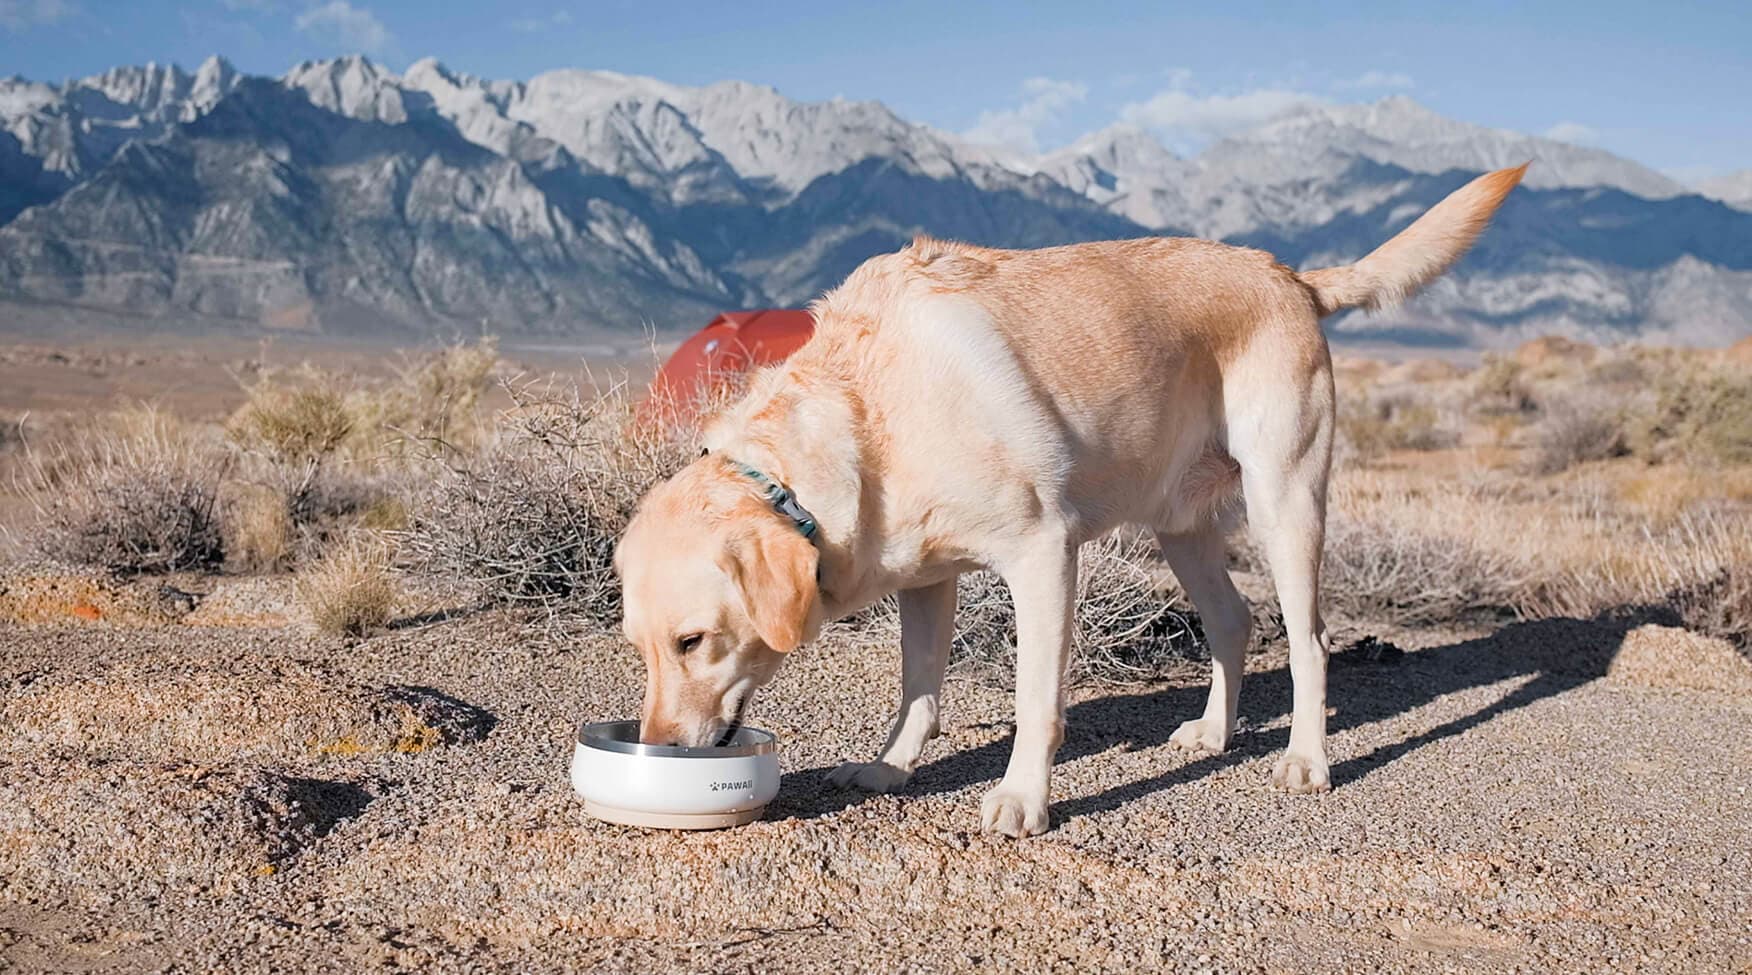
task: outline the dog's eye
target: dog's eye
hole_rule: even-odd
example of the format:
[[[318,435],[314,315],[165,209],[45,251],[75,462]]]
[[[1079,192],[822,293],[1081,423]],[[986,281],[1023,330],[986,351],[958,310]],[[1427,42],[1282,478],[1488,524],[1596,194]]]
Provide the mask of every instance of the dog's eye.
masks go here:
[[[703,639],[703,634],[696,633],[681,637],[677,642],[678,653],[685,654],[695,649],[700,644]]]

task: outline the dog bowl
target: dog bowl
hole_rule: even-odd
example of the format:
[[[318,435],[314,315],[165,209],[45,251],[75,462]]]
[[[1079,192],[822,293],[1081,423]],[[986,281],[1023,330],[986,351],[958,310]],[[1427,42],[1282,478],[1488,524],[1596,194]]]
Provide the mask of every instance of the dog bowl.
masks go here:
[[[742,726],[726,746],[692,747],[640,744],[638,720],[625,720],[582,724],[571,763],[571,779],[589,814],[605,821],[641,827],[669,829],[713,829],[739,825],[755,820],[777,793],[780,777],[774,736],[766,731]]]

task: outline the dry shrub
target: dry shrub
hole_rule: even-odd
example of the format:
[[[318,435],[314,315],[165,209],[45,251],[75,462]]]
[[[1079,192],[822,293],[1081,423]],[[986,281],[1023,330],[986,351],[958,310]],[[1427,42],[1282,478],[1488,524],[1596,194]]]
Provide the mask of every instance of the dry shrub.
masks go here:
[[[1191,659],[1209,659],[1197,618],[1176,587],[1165,584],[1154,541],[1138,532],[1120,531],[1083,546],[1080,556],[1073,653],[1069,676],[1072,681],[1123,685],[1161,678],[1165,672]],[[1014,603],[1007,585],[993,572],[965,572],[958,581],[956,627],[950,662],[961,674],[979,679],[1011,682],[1016,662],[1016,627]],[[887,640],[899,639],[899,616],[893,600],[887,600],[854,621],[861,628],[873,628]]]
[[[1628,452],[1625,430],[1625,420],[1620,409],[1599,396],[1571,395],[1550,401],[1544,408],[1544,414],[1534,431],[1534,452],[1530,466],[1533,473],[1544,475],[1559,473],[1579,464],[1621,456]]]
[[[1485,436],[1484,442],[1497,447],[1505,447],[1513,443],[1526,422],[1524,418],[1517,414],[1502,414],[1488,419],[1484,425]]]
[[[292,553],[298,559],[316,557],[336,538],[356,529],[398,530],[407,527],[406,503],[401,497],[409,444],[433,444],[448,449],[474,441],[475,413],[484,379],[497,362],[496,345],[489,339],[476,345],[451,347],[406,363],[388,385],[369,386],[307,368],[265,378],[249,390],[249,398],[227,425],[230,436],[252,462],[248,472],[256,483],[278,494],[293,536]]]
[[[486,603],[539,606],[552,611],[577,611],[604,625],[619,624],[620,592],[612,568],[613,547],[646,490],[676,472],[698,453],[693,430],[670,432],[636,421],[632,401],[624,384],[588,391],[507,385],[514,406],[502,418],[497,438],[474,457],[440,453],[429,489],[416,502],[404,547],[421,569],[468,583]]]
[[[406,530],[410,524],[410,512],[406,499],[395,493],[385,493],[376,497],[358,512],[358,522],[360,527],[366,530],[384,532],[397,532]]]
[[[1673,460],[1722,464],[1752,464],[1752,372],[1742,369],[1668,369],[1657,387],[1653,403],[1635,425],[1630,438],[1639,454],[1654,461]]]
[[[1478,484],[1425,482],[1409,485],[1360,474],[1340,480],[1332,491],[1322,589],[1328,607],[1355,619],[1390,620],[1399,625],[1453,624],[1503,616],[1588,618],[1629,609],[1670,611],[1696,631],[1752,648],[1752,522],[1743,507],[1727,506],[1685,512],[1665,528],[1656,528],[1603,495],[1584,494],[1534,500],[1513,498],[1513,484],[1498,492]]]
[[[274,462],[288,468],[309,469],[319,465],[341,448],[355,429],[355,419],[338,388],[315,373],[306,373],[304,381],[294,384],[265,379],[249,389],[247,399],[227,425],[231,439],[245,450],[260,452]]]
[[[1646,385],[1649,379],[1649,369],[1633,351],[1625,350],[1609,354],[1591,364],[1587,370],[1587,384],[1596,387],[1610,387],[1622,389],[1635,389]]]
[[[41,517],[35,541],[41,555],[129,574],[217,568],[224,560],[224,543],[217,510],[217,495],[229,463],[222,446],[194,434],[172,418],[151,408],[122,411],[43,451],[31,453],[25,485]]]
[[[1399,488],[1341,482],[1331,494],[1321,592],[1328,607],[1348,616],[1362,618],[1388,618],[1401,625],[1448,623],[1471,616],[1512,612],[1535,573],[1516,550],[1493,542],[1512,530],[1498,514],[1502,511],[1470,488],[1455,485],[1438,492],[1418,492]]]
[[[1340,405],[1338,420],[1338,438],[1345,455],[1365,464],[1388,452],[1398,450],[1429,451],[1449,448],[1459,444],[1461,437],[1459,430],[1444,418],[1435,404],[1422,399],[1412,391],[1400,391],[1345,398]]]
[[[1536,598],[1526,607],[1530,614],[1588,616],[1624,607],[1669,609],[1694,631],[1728,640],[1745,650],[1752,650],[1752,520],[1744,510],[1701,509],[1684,513],[1672,524],[1659,530],[1646,526],[1619,533],[1608,542],[1610,550],[1605,556],[1585,552],[1568,564],[1552,565]]]
[[[376,382],[324,372],[309,366],[265,376],[248,390],[248,399],[228,424],[233,440],[246,450],[264,455],[281,466],[296,469],[322,465],[339,456],[370,462],[407,454],[410,445],[433,441],[464,451],[474,445],[479,429],[478,404],[499,361],[496,340],[488,338],[473,344],[456,344],[416,357],[405,357],[390,382]]]
[[[256,521],[254,528],[269,532],[269,523],[278,520],[287,525],[288,551],[317,549],[331,533],[338,516],[350,512],[348,483],[331,475],[338,455],[358,426],[336,380],[305,368],[292,379],[266,377],[248,390],[248,398],[227,424],[227,436],[253,462],[247,472],[260,490],[255,493],[258,510],[240,511],[239,515]],[[266,509],[271,503],[265,496],[275,497],[281,510],[278,518]]]
[[[365,437],[379,453],[405,454],[413,444],[435,442],[463,452],[477,446],[482,432],[478,407],[499,362],[497,339],[489,337],[472,344],[457,343],[417,357],[405,359],[389,386],[358,395],[351,404]]]
[[[379,536],[358,534],[335,545],[321,558],[300,573],[297,586],[298,599],[313,626],[320,632],[331,635],[362,636],[387,624],[392,618],[400,599],[392,564],[392,548]]]
[[[1510,414],[1523,414],[1532,412],[1536,407],[1531,385],[1524,373],[1523,367],[1513,359],[1496,355],[1486,355],[1483,366],[1474,374],[1472,382],[1473,392],[1472,408],[1475,413],[1486,417]]]

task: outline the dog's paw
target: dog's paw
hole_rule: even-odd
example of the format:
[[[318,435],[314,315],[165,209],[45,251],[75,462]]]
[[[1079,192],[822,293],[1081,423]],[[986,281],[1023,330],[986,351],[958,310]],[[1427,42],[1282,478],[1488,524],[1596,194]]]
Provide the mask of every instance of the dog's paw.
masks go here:
[[[883,762],[872,762],[866,763],[848,762],[840,765],[828,774],[827,781],[834,786],[856,788],[873,792],[891,792],[899,790],[910,780],[911,772]]]
[[[1288,792],[1302,794],[1324,792],[1330,789],[1329,765],[1323,755],[1306,756],[1288,753],[1276,763],[1270,780],[1274,787]]]
[[[1228,742],[1228,734],[1222,722],[1213,719],[1201,718],[1184,722],[1169,738],[1170,743],[1179,748],[1196,753],[1221,753],[1226,749]]]
[[[1007,787],[1001,783],[986,794],[981,805],[982,827],[987,832],[998,833],[1016,838],[1038,835],[1047,831],[1049,824],[1048,802],[1044,794],[1038,795]]]

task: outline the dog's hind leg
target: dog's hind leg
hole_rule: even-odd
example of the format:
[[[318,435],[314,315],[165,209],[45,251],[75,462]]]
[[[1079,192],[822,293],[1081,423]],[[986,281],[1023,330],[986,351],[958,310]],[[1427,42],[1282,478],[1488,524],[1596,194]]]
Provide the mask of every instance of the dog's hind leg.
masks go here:
[[[828,774],[828,781],[839,786],[853,786],[873,791],[893,791],[908,782],[927,742],[939,733],[940,694],[953,634],[956,603],[956,577],[935,584],[898,593],[901,628],[902,664],[902,701],[887,743],[874,763],[846,762]]]
[[[1319,362],[1295,376],[1278,376],[1276,382],[1259,382],[1272,392],[1231,407],[1229,450],[1240,464],[1247,515],[1254,536],[1264,550],[1275,585],[1290,646],[1290,668],[1293,684],[1292,726],[1287,752],[1273,769],[1272,784],[1292,792],[1322,792],[1329,787],[1329,767],[1325,749],[1326,669],[1329,640],[1319,608],[1319,588],[1334,411],[1332,382],[1322,349]]]
[[[1214,523],[1186,534],[1156,534],[1162,554],[1199,614],[1212,657],[1212,678],[1207,701],[1202,717],[1184,722],[1170,737],[1171,743],[1187,750],[1220,753],[1229,745],[1236,723],[1239,691],[1243,676],[1244,652],[1251,630],[1251,619],[1247,603],[1237,591],[1227,571],[1223,526]]]

